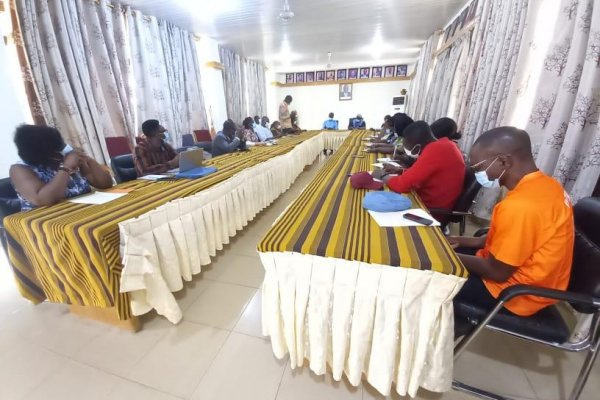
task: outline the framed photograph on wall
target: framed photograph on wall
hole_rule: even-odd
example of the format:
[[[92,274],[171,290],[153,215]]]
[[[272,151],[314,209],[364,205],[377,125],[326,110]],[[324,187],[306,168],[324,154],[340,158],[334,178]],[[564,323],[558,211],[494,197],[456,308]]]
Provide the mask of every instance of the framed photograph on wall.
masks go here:
[[[316,81],[319,82],[325,81],[325,71],[317,71],[316,74]]]
[[[382,67],[373,67],[372,70],[372,78],[380,78],[382,77],[382,73],[383,71]]]
[[[305,73],[301,72],[303,73],[296,73],[296,83],[304,83],[305,81]]]
[[[307,83],[310,82],[314,82],[315,80],[315,72],[306,72],[306,76],[305,79]]]
[[[347,78],[347,70],[345,69],[340,69],[342,70],[337,70],[337,80],[346,80]]]
[[[293,83],[295,82],[294,78],[294,74],[292,73],[287,73],[286,76],[286,83]]]
[[[348,70],[348,79],[358,79],[358,68],[351,68],[349,69]]]
[[[352,95],[353,85],[349,83],[344,83],[346,84],[339,84],[339,101],[343,101],[352,100]]]
[[[334,81],[335,79],[335,71],[333,70],[329,70],[331,71],[326,71],[326,81]]]
[[[360,68],[360,76],[359,74],[360,79],[366,79],[370,78],[370,75],[371,69],[368,67],[364,68]]]
[[[397,65],[396,68],[396,76],[399,77],[403,77],[407,76],[407,65]]]
[[[384,72],[384,77],[394,77],[395,67],[396,66],[386,66]]]

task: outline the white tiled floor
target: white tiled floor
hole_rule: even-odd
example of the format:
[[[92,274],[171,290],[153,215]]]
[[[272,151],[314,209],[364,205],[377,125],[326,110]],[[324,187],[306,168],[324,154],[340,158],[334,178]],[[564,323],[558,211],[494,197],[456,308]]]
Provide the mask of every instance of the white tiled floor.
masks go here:
[[[32,306],[18,295],[2,251],[0,262],[0,400],[45,399],[174,400],[178,399],[211,400],[309,400],[384,399],[367,384],[354,388],[344,380],[335,383],[330,376],[315,377],[307,368],[291,370],[287,358],[278,361],[272,354],[269,341],[261,335],[261,304],[260,285],[264,273],[255,249],[260,238],[276,218],[310,180],[318,169],[316,164],[298,178],[294,186],[238,235],[198,276],[176,295],[184,311],[184,321],[176,326],[155,315],[145,316],[143,331],[133,334],[71,315],[63,305],[47,304]],[[564,399],[571,388],[583,358],[582,354],[566,354],[539,346],[534,346],[494,333],[486,333],[457,362],[454,376],[468,383],[525,399]],[[600,392],[600,368],[597,364],[581,398],[586,400],[597,399]],[[454,400],[471,398],[461,393],[450,392],[443,395],[421,391],[418,398]],[[393,394],[390,399],[401,399]]]

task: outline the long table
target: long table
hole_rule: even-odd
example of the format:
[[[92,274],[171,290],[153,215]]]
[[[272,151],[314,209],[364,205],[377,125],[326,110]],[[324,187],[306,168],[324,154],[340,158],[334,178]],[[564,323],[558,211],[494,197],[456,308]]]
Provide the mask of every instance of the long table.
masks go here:
[[[260,211],[287,189],[306,166],[322,153],[324,139],[320,130],[280,139],[277,145],[269,147],[254,147],[249,152],[233,153],[208,160],[205,164],[217,167],[217,172],[201,179],[160,182],[137,180],[118,185],[116,189],[132,191],[119,199],[102,205],[89,205],[66,202],[9,216],[4,221],[7,234],[9,260],[13,270],[18,288],[22,296],[36,303],[44,301],[102,308],[115,308],[119,319],[126,320],[155,308],[173,322],[179,322],[181,313],[171,292],[182,288],[181,280],[190,280],[230,238]]]
[[[340,380],[344,372],[353,385],[359,385],[363,374],[373,386],[387,396],[394,381],[398,394],[415,396],[419,386],[434,391],[446,391],[451,388],[452,372],[453,316],[452,299],[462,286],[468,274],[438,227],[380,228],[362,207],[361,202],[366,190],[355,190],[349,184],[348,175],[354,172],[371,170],[378,155],[363,153],[362,140],[369,132],[363,131],[351,134],[294,203],[290,205],[259,243],[258,250],[266,272],[262,290],[262,311],[263,333],[270,336],[274,353],[279,359],[289,354],[292,367],[301,367],[307,358],[315,374],[324,374],[329,364],[335,380]],[[425,208],[416,194],[409,194],[414,207]]]

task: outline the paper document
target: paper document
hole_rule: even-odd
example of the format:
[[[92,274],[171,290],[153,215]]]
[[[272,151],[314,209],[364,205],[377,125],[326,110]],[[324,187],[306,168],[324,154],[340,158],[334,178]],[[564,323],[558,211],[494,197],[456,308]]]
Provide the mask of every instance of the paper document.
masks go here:
[[[399,227],[422,226],[427,226],[404,218],[403,215],[409,213],[434,221],[430,226],[440,226],[440,223],[436,220],[428,213],[422,209],[409,209],[409,210],[394,212],[382,212],[368,211],[369,213],[379,226],[384,227]]]
[[[402,166],[396,162],[392,161],[386,161],[388,162],[383,162],[383,164],[387,164],[397,168],[402,168]]]
[[[165,178],[168,178],[172,176],[170,175],[145,175],[143,176],[138,178],[138,179],[149,180],[153,181]]]
[[[121,197],[126,195],[128,193],[115,193],[101,192],[97,191],[97,192],[76,197],[68,200],[73,203],[86,204],[92,204],[97,205],[104,204],[117,199]]]
[[[377,161],[379,163],[384,163],[392,161],[392,159],[390,158],[378,158]]]
[[[384,164],[382,163],[375,163],[371,165],[374,166],[374,167],[383,169],[384,168]]]

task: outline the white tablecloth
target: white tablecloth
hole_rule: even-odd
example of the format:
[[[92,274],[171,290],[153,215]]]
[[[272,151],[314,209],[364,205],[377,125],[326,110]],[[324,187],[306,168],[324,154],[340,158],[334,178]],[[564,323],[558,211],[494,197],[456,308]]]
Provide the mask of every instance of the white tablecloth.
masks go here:
[[[324,140],[324,149],[329,150],[337,150],[352,131],[323,131],[322,136],[323,134]]]
[[[388,395],[394,381],[397,394],[415,396],[419,387],[438,392],[450,391],[453,371],[453,299],[466,279],[441,273],[357,262],[289,252],[259,253],[266,272],[262,290],[262,312],[263,334],[270,337],[274,353],[279,359],[289,353],[292,368],[302,366],[305,358],[310,361],[310,369],[319,375],[326,373],[326,363],[331,366],[334,379],[340,380],[344,372],[350,383],[356,386],[360,384],[363,372],[370,384],[383,394]]]
[[[141,315],[153,309],[173,323],[179,322],[183,315],[172,293],[183,288],[183,281],[190,281],[193,275],[199,273],[202,265],[207,265],[216,254],[229,240],[261,211],[287,190],[306,166],[312,164],[317,157],[321,155],[324,147],[324,133],[306,140],[287,153],[246,169],[223,182],[197,194],[172,201],[136,218],[121,222],[119,226],[121,240],[120,251],[123,262],[123,268],[120,281],[120,292],[131,292],[131,306],[133,315]]]

